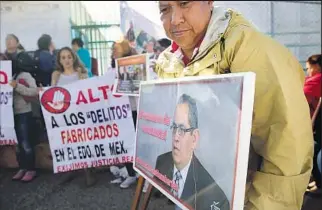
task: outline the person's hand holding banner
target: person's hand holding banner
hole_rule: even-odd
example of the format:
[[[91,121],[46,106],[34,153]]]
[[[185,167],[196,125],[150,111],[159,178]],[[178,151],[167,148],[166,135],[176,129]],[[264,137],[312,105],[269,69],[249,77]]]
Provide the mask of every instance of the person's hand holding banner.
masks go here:
[[[63,93],[59,90],[55,92],[53,98],[52,102],[47,102],[49,106],[56,110],[59,110],[63,108],[64,104],[64,99],[65,97]]]

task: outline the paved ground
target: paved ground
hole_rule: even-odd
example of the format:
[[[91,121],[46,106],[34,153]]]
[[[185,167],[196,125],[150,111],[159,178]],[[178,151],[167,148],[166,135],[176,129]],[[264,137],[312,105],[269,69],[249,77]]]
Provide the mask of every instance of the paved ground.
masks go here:
[[[98,181],[94,187],[88,188],[85,187],[83,177],[80,175],[74,180],[64,186],[57,185],[59,179],[57,175],[53,175],[47,172],[42,172],[38,178],[31,183],[26,184],[18,182],[12,182],[10,178],[14,172],[12,171],[6,171],[2,173],[0,180],[0,210],[82,210],[128,210],[130,209],[135,190],[136,185],[134,185],[128,189],[120,189],[118,185],[113,185],[108,182],[112,179],[112,175],[108,172],[102,172],[98,173]],[[155,210],[166,210],[171,207],[165,199],[156,199],[152,198],[148,209]]]
[[[58,186],[59,176],[46,172],[41,172],[39,177],[31,183],[27,184],[16,182],[12,182],[10,178],[15,171],[5,171],[0,174],[1,178],[0,179],[0,210],[102,210],[129,210],[131,205],[135,190],[135,186],[133,186],[128,189],[122,190],[116,185],[109,184],[109,182],[112,178],[112,175],[106,171],[99,172],[97,175],[98,181],[94,187],[88,188],[84,187],[84,181],[82,176],[80,175],[73,181],[63,186],[59,185]],[[306,197],[303,210],[322,210],[322,198],[316,198]],[[152,198],[148,210],[165,210],[172,209],[165,199],[157,199]]]

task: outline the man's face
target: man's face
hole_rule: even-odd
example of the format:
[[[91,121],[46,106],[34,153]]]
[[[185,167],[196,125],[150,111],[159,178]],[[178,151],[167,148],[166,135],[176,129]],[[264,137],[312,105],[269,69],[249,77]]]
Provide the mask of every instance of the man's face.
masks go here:
[[[149,53],[154,53],[154,43],[152,42],[148,42],[146,46],[146,51]]]
[[[123,50],[120,44],[116,43],[115,45],[114,43],[113,51],[113,55],[115,59],[121,58],[123,55]]]
[[[177,129],[173,129],[172,138],[172,154],[174,163],[179,170],[180,170],[186,166],[190,160],[192,156],[194,149],[196,148],[197,142],[199,138],[199,133],[197,129],[186,132],[185,129],[190,129],[191,127],[188,120],[189,108],[187,104],[178,104],[176,108],[174,121],[174,125],[178,128]]]
[[[198,42],[206,32],[211,15],[212,5],[212,1],[159,1],[159,7],[161,16],[161,20],[166,33],[168,37],[174,41],[183,49],[191,49],[195,47]]]
[[[78,48],[79,48],[77,44],[72,44],[72,48],[74,52],[77,52]]]

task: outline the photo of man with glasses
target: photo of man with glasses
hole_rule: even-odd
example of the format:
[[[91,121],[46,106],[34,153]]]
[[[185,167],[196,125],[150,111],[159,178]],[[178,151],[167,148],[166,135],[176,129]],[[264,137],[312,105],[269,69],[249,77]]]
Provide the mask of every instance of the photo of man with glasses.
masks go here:
[[[196,100],[184,93],[179,99],[175,111],[173,122],[171,127],[172,131],[172,151],[163,154],[157,157],[156,169],[178,186],[178,190],[175,190],[164,184],[164,187],[173,194],[173,196],[181,200],[191,208],[200,210],[207,209],[207,210],[212,209],[229,210],[230,206],[226,196],[220,187],[202,165],[194,153],[200,138],[200,135],[198,125],[198,112]]]

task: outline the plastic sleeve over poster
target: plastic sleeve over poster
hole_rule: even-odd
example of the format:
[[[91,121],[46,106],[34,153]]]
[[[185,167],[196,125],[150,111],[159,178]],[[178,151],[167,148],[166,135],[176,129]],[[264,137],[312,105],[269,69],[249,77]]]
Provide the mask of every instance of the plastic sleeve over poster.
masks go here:
[[[255,74],[250,72],[225,75],[172,79],[160,81],[146,81],[141,83],[134,157],[134,169],[153,185],[182,209],[241,210],[244,206],[244,201],[252,121],[255,85]]]

